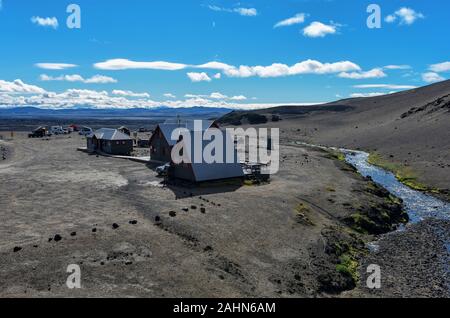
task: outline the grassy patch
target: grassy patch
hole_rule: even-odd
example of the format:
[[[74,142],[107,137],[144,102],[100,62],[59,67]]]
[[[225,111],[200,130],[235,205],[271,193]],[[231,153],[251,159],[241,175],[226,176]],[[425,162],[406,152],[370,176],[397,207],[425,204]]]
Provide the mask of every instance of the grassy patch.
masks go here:
[[[360,277],[359,276],[358,270],[359,264],[355,256],[350,253],[348,253],[340,256],[340,264],[336,264],[336,270],[341,273],[342,273],[351,277],[355,284],[359,281]]]
[[[435,193],[439,193],[439,190],[430,188],[419,182],[415,173],[410,167],[406,167],[400,164],[394,163],[387,160],[383,158],[380,154],[375,152],[369,155],[368,162],[373,165],[380,167],[393,173],[399,181],[411,188],[420,191],[425,191]]]
[[[333,159],[338,160],[343,162],[347,161],[346,160],[345,154],[340,151],[336,150],[329,150],[326,157],[330,159]]]
[[[311,226],[315,224],[310,220],[309,216],[312,212],[311,208],[306,204],[304,203],[299,203],[295,208],[296,218],[298,223],[302,223],[303,224]]]

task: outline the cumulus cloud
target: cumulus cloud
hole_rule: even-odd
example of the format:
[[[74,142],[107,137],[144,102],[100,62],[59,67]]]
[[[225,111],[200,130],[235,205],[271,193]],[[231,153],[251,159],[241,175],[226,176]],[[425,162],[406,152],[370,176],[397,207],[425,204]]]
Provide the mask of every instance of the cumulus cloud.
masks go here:
[[[433,83],[443,81],[445,80],[445,78],[441,76],[437,73],[433,72],[428,72],[423,74],[422,75],[422,80],[427,83]]]
[[[162,107],[180,108],[191,107],[217,107],[235,109],[255,109],[276,106],[276,104],[262,104],[240,103],[246,99],[244,95],[239,95],[230,97],[218,92],[207,95],[187,95],[185,100],[176,100],[156,101],[149,99],[147,93],[135,93],[131,91],[121,90],[117,90],[112,92],[81,89],[69,89],[60,93],[52,92],[48,92],[38,87],[26,84],[19,80],[12,82],[0,81],[0,107],[34,106],[34,107],[54,109],[67,109],[85,107],[97,109],[117,109],[144,108],[148,109]]]
[[[117,83],[117,80],[111,77],[100,75],[94,75],[93,77],[85,79],[80,75],[76,74],[70,75],[62,75],[55,77],[44,74],[43,73],[40,77],[41,81],[61,81],[76,82],[80,82],[88,84],[100,84]]]
[[[12,82],[4,81],[5,80],[0,80],[0,92],[3,93],[26,94],[40,94],[45,93],[44,89],[37,86],[26,84],[21,80],[17,79]]]
[[[338,77],[342,78],[351,79],[363,79],[378,78],[382,78],[387,76],[380,68],[376,68],[369,71],[363,72],[343,72],[338,75]]]
[[[210,82],[211,80],[211,78],[204,72],[199,73],[197,72],[191,72],[187,73],[187,75],[192,82],[204,82],[202,81]]]
[[[407,85],[403,85],[385,84],[366,84],[362,85],[356,85],[352,87],[357,88],[368,89],[366,88],[372,89],[376,88],[385,89],[396,90],[413,89],[417,88],[417,86]]]
[[[324,63],[314,60],[306,60],[290,66],[285,64],[277,63],[267,66],[250,66],[242,65],[238,67],[233,67],[225,69],[224,72],[228,77],[249,77],[256,76],[264,78],[274,77],[289,76],[305,74],[329,74],[352,71],[359,71],[362,69],[356,64],[349,61],[344,61],[333,63]]]
[[[398,18],[400,26],[401,25],[411,25],[416,21],[419,19],[423,19],[424,17],[425,16],[421,13],[414,10],[410,8],[404,7],[402,7],[393,14],[389,15],[384,20],[388,23],[394,23]]]
[[[53,70],[63,70],[65,69],[77,67],[78,66],[74,64],[62,63],[36,63],[35,66],[42,69]]]
[[[376,69],[366,72],[362,72],[361,67],[350,61],[342,61],[330,63],[325,63],[315,60],[310,59],[302,61],[292,65],[280,63],[274,63],[270,65],[257,65],[253,66],[245,65],[236,66],[227,64],[222,62],[213,61],[197,65],[183,64],[167,62],[137,62],[120,59],[116,59],[94,64],[96,68],[107,70],[123,70],[131,68],[140,69],[153,69],[174,71],[187,68],[196,69],[220,71],[221,72],[211,76],[204,72],[190,72],[186,75],[194,82],[207,81],[214,79],[220,79],[222,74],[228,77],[236,77],[240,78],[255,77],[267,78],[308,74],[317,74],[317,75],[342,73],[340,77],[349,78],[376,78],[386,76],[381,69]]]
[[[150,98],[150,94],[146,93],[136,93],[132,91],[126,90],[113,90],[112,93],[114,95],[131,97],[148,98]]]
[[[316,21],[310,24],[310,25],[303,29],[303,32],[304,36],[313,38],[324,37],[327,35],[331,34],[335,34],[337,31],[337,25],[332,25],[334,24],[327,25],[323,23]]]
[[[95,69],[108,70],[116,70],[139,69],[166,70],[169,71],[181,70],[187,68],[188,65],[177,63],[166,62],[162,61],[148,62],[139,62],[133,61],[126,59],[112,59],[94,64]]]
[[[441,72],[445,72],[450,71],[450,62],[444,62],[442,63],[434,64],[429,67],[430,70],[437,73]]]
[[[40,26],[46,27],[50,27],[56,29],[58,28],[58,21],[56,17],[49,17],[43,18],[38,16],[34,16],[31,18],[31,22]]]
[[[176,97],[174,94],[170,93],[167,93],[163,94],[164,97],[172,99],[175,99]]]
[[[294,25],[296,24],[300,24],[305,22],[306,14],[302,13],[299,13],[294,16],[290,18],[280,21],[274,25],[274,28],[276,28]]]

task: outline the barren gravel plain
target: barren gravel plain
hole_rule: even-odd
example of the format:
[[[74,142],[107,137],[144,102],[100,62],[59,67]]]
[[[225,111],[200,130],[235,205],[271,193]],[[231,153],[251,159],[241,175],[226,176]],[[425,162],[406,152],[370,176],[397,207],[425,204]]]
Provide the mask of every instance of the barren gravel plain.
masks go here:
[[[448,295],[443,257],[446,253],[439,244],[425,244],[418,239],[409,244],[400,244],[402,231],[382,245],[389,253],[368,253],[364,243],[376,239],[376,235],[357,233],[344,221],[350,215],[370,207],[381,209],[387,206],[398,213],[397,206],[386,199],[386,194],[329,153],[286,143],[281,146],[281,168],[268,185],[250,186],[231,182],[200,185],[163,185],[150,166],[128,160],[100,157],[77,151],[76,147],[85,146],[85,140],[77,135],[28,140],[25,133],[17,133],[14,137],[0,142],[5,151],[5,160],[0,160],[0,297],[265,297],[442,296]],[[387,288],[374,292],[365,287],[366,271],[363,265],[356,269],[342,259],[346,255],[358,263],[377,262],[388,269],[384,283]],[[78,264],[81,269],[81,289],[69,289],[66,285],[69,264]],[[438,241],[434,234],[425,231],[428,242]],[[413,285],[408,278],[413,267],[415,271]],[[415,238],[425,235],[424,231],[416,230]],[[402,260],[395,256],[406,255]]]

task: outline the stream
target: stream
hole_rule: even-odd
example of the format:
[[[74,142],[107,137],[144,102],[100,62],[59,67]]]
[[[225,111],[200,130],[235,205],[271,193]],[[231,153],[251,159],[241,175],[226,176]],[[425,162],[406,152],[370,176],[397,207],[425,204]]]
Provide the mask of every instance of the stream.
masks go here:
[[[380,185],[397,197],[402,199],[405,210],[408,214],[410,219],[410,223],[417,223],[428,218],[433,218],[443,220],[450,220],[450,203],[444,201],[422,192],[410,188],[399,181],[394,174],[379,167],[372,165],[368,162],[369,155],[367,152],[331,147],[327,147],[300,142],[296,142],[296,144],[317,148],[336,150],[345,154],[346,162],[355,167],[360,174],[365,177],[371,177],[374,182]],[[450,237],[445,238],[445,246],[450,254]],[[377,249],[377,245],[376,241],[368,246],[372,249]],[[401,226],[399,230],[405,229]]]

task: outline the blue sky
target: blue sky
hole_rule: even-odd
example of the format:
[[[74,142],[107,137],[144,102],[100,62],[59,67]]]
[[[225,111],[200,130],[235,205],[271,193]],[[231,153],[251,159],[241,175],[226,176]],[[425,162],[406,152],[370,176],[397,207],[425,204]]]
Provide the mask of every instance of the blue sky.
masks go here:
[[[280,104],[325,102],[343,98],[385,94],[450,78],[450,42],[448,38],[450,2],[441,1],[374,0],[370,1],[332,0],[264,0],[242,1],[131,0],[125,1],[88,0],[54,1],[2,0],[0,12],[1,45],[0,56],[0,107],[28,105],[55,108],[88,106],[105,108],[112,107],[204,106],[242,108],[253,108]],[[69,29],[66,24],[67,16],[66,8],[73,2],[81,8],[81,29]],[[366,22],[369,15],[366,10],[370,3],[377,3],[381,9],[381,29],[369,29]]]

